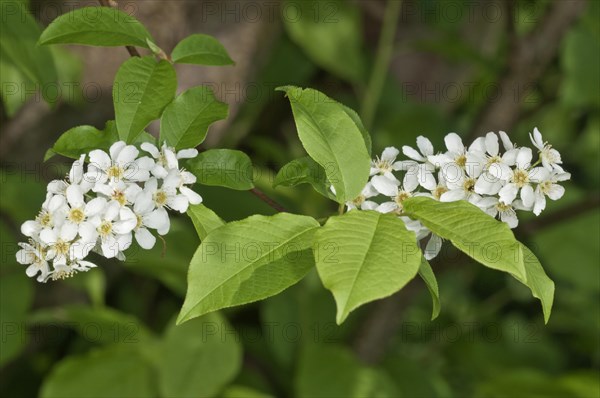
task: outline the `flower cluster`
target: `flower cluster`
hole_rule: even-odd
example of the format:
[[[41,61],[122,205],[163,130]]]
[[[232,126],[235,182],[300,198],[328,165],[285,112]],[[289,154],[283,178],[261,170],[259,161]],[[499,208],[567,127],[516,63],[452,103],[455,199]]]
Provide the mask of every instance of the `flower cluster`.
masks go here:
[[[430,236],[424,251],[425,257],[430,260],[439,254],[442,242],[440,237],[432,233],[418,221],[412,220],[402,214],[402,202],[411,196],[425,196],[444,202],[466,200],[514,228],[518,225],[516,210],[531,211],[538,216],[546,206],[546,197],[556,201],[564,195],[564,189],[559,183],[570,179],[570,174],[563,170],[560,153],[543,141],[541,133],[536,127],[530,138],[539,155],[538,160],[532,164],[533,152],[530,147],[517,147],[503,131],[498,134],[491,132],[484,137],[477,138],[469,147],[465,147],[460,137],[453,132],[445,136],[446,152],[436,153],[431,142],[421,135],[417,139],[417,149],[407,146],[402,147],[403,154],[410,159],[395,161],[401,151],[393,147],[386,148],[380,157],[373,160],[370,173],[371,178],[358,198],[347,204],[348,209],[374,210],[384,213],[397,213],[405,223],[408,229],[415,232],[419,241]],[[505,150],[501,154],[500,141]],[[375,199],[383,196],[383,200]]]
[[[29,243],[18,243],[21,248],[17,253],[17,262],[28,266],[26,273],[40,282],[67,278],[77,272],[89,270],[97,265],[84,260],[92,250],[107,258],[125,259],[123,252],[131,246],[134,237],[141,248],[150,249],[155,245],[156,237],[149,231],[154,230],[161,236],[169,232],[170,224],[167,208],[184,213],[190,204],[199,204],[203,198],[186,186],[196,182],[195,176],[179,167],[179,159],[194,158],[198,153],[196,149],[188,149],[177,152],[165,144],[160,150],[150,143],[143,143],[140,148],[150,156],[140,156],[140,150],[120,140],[111,146],[108,153],[101,150],[94,150],[74,162],[66,179],[51,181],[47,187],[47,195],[41,210],[35,220],[26,221],[21,227],[22,233],[29,238]]]

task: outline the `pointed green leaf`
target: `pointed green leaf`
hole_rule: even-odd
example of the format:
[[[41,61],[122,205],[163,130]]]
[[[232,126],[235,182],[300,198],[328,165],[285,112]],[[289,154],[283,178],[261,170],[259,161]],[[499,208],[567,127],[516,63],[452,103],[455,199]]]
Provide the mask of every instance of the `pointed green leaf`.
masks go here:
[[[398,291],[416,276],[421,262],[421,250],[417,247],[414,233],[407,230],[404,224],[397,216],[370,211],[351,211],[341,216],[331,217],[323,227],[316,232],[314,248],[317,269],[324,286],[333,293],[337,306],[337,323],[341,324],[351,311],[368,302],[386,297]]]
[[[412,197],[403,202],[404,212],[412,218],[420,220],[425,226],[438,235],[445,239],[449,239],[453,245],[477,261],[490,268],[510,273],[519,279],[526,280],[521,246],[508,226],[488,215],[477,207],[465,201],[459,201],[447,203],[441,202],[425,197]]]
[[[317,221],[309,217],[282,213],[271,217],[256,215],[241,221],[229,223],[210,232],[198,249],[191,262],[188,275],[188,291],[177,322],[181,323],[210,312],[224,308],[254,302],[275,295],[302,279],[314,264],[314,260],[311,250],[314,232],[319,225]]]
[[[372,140],[370,134],[364,125],[358,113],[346,105],[340,104],[341,108],[347,113],[356,125],[361,133],[362,136],[369,155],[371,155],[372,149]]]
[[[202,204],[197,205],[191,205],[188,209],[187,214],[191,219],[200,239],[203,240],[213,230],[226,224],[216,213]]]
[[[203,34],[195,34],[186,38],[179,42],[173,51],[171,57],[175,63],[206,65],[213,65],[217,66],[224,65],[233,65],[234,61],[229,56],[225,48],[218,40],[211,36]]]
[[[228,112],[228,108],[227,104],[221,102],[216,99],[211,89],[204,86],[199,86],[188,90],[181,94],[165,108],[161,120],[161,142],[166,141],[168,145],[179,149],[193,148],[204,142],[209,127],[213,122],[227,118]]]
[[[309,183],[317,192],[326,197],[332,199],[333,195],[329,189],[329,184],[327,180],[326,174],[324,169],[310,157],[304,157],[292,161],[282,167],[276,176],[273,183],[273,187],[281,186],[290,187],[305,183]]]
[[[523,244],[520,243],[523,255],[523,259],[525,266],[526,278],[514,277],[519,281],[530,288],[534,297],[538,298],[541,302],[545,322],[547,325],[551,312],[554,298],[555,284],[546,274],[541,264],[533,252]]]
[[[234,329],[220,313],[212,313],[179,326],[172,325],[167,329],[162,346],[162,356],[158,365],[161,396],[166,397],[212,397],[217,395],[239,372],[242,362],[242,348],[237,336],[226,333]]]
[[[41,388],[40,397],[45,398],[82,398],[121,397],[125,398],[157,396],[155,377],[151,362],[141,354],[137,344],[124,345],[110,346],[92,351],[83,355],[70,356],[54,365]]]
[[[95,149],[100,149],[107,151],[113,143],[119,140],[115,123],[114,121],[108,121],[102,131],[92,126],[78,126],[71,129],[62,134],[51,149],[47,153],[44,159],[46,161],[57,154],[70,158],[77,159],[83,154],[86,154]],[[137,137],[133,144],[140,144],[143,142],[157,143],[154,137],[144,132]]]
[[[335,188],[338,202],[343,203],[355,199],[363,189],[368,179],[371,159],[366,147],[364,138],[361,131],[347,111],[340,104],[315,90],[287,86],[276,89],[285,92],[291,104],[300,140],[309,155],[325,169],[328,180]]]
[[[251,160],[245,153],[236,150],[222,149],[212,149],[200,153],[196,158],[192,159],[187,162],[189,170],[197,177],[197,183],[212,186],[221,186],[237,190],[248,190],[254,188],[253,179],[253,170]]]
[[[421,263],[419,270],[419,274],[422,279],[425,283],[430,293],[432,299],[433,305],[432,315],[431,320],[437,319],[441,309],[438,284],[434,273],[430,265],[426,259],[422,256]]]
[[[169,62],[162,60],[158,62],[152,56],[131,58],[122,65],[116,74],[113,90],[113,99],[117,129],[119,138],[131,144],[135,139],[151,121],[159,118],[163,110],[174,98],[177,86],[177,80],[175,70]]]
[[[148,31],[138,20],[123,12],[109,7],[84,7],[62,15],[56,18],[44,31],[38,42],[43,45],[52,44],[78,44],[94,46],[106,46],[110,47],[123,46],[134,46],[148,48],[147,38],[152,40]]]

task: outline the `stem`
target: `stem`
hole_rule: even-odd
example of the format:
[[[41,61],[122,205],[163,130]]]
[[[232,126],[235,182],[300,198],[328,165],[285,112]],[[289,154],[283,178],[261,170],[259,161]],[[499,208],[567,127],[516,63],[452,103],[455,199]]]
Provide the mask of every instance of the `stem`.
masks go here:
[[[284,207],[268,196],[263,192],[257,188],[253,188],[249,191],[256,196],[268,205],[274,209],[279,212],[287,212],[287,211]]]
[[[118,9],[118,4],[116,0],[98,0],[101,6],[108,7],[116,9]],[[131,57],[141,57],[140,53],[138,51],[135,47],[131,46],[126,46],[126,48]]]
[[[402,4],[402,0],[388,0],[386,8],[384,21],[379,41],[375,62],[366,92],[362,108],[362,119],[368,130],[371,127],[387,74],[393,50],[395,35]]]
[[[343,215],[344,214],[344,210],[345,206],[343,203],[340,203],[338,209],[338,213],[339,215]]]

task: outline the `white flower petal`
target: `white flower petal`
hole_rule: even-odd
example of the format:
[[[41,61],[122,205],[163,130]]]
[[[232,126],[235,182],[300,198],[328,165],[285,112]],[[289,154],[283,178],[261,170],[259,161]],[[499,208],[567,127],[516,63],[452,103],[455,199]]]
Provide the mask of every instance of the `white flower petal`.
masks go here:
[[[177,158],[180,159],[190,159],[194,158],[198,155],[198,151],[196,149],[192,148],[191,149],[187,149],[181,150],[178,152],[177,153]]]
[[[374,176],[371,181],[374,188],[380,193],[386,196],[393,197],[397,195],[398,191],[399,181],[396,180],[394,181],[384,176]]]
[[[462,139],[455,133],[449,133],[449,134],[445,136],[444,140],[447,148],[450,151],[454,153],[459,154],[463,153],[465,150],[465,148],[462,142]]]
[[[377,212],[385,214],[390,213],[398,209],[398,207],[397,203],[393,202],[384,202],[375,209]]]
[[[381,160],[387,161],[391,163],[395,161],[399,153],[398,149],[394,147],[386,147],[382,153]]]
[[[141,149],[148,153],[154,158],[159,158],[160,154],[160,152],[156,146],[150,143],[146,142],[145,142],[141,144]]]
[[[561,199],[565,192],[565,188],[557,184],[552,184],[547,194],[549,198],[556,201],[556,200]]]
[[[418,151],[411,147],[406,145],[402,147],[402,151],[404,155],[416,161],[424,161],[425,159]]]
[[[455,189],[446,192],[441,195],[440,200],[442,202],[452,202],[465,199],[466,197],[464,190],[460,189]]]
[[[511,204],[516,197],[518,193],[519,189],[516,184],[512,183],[510,183],[502,187],[502,188],[499,192],[500,201],[505,204]]]
[[[531,148],[525,147],[524,148],[520,148],[516,158],[516,164],[518,168],[522,169],[526,169],[531,164],[532,156],[532,152]]]
[[[180,190],[181,194],[183,194],[188,200],[190,204],[195,205],[202,203],[202,197],[198,194],[192,190],[186,187],[181,187]]]
[[[152,249],[154,246],[156,241],[156,237],[151,234],[146,228],[140,228],[135,231],[135,238],[138,244],[143,248],[147,250]]]
[[[84,204],[84,198],[83,193],[78,185],[69,185],[66,191],[67,200],[70,206],[76,208],[82,207]]]
[[[127,145],[124,141],[118,141],[113,144],[109,149],[110,156],[115,163],[120,153]]]
[[[427,260],[430,260],[436,257],[439,253],[441,249],[443,243],[441,238],[437,235],[432,233],[424,251],[424,255]]]
[[[423,136],[418,136],[417,139],[417,145],[422,155],[426,157],[430,155],[433,155],[434,151],[433,145],[429,139]]]
[[[111,159],[107,153],[101,150],[94,150],[89,153],[89,157],[90,163],[96,167],[100,170],[106,170],[110,167],[112,163]],[[87,171],[90,172],[90,170]]]
[[[534,191],[531,185],[525,185],[521,190],[521,198],[523,202],[523,204],[527,207],[529,207],[533,205],[535,200],[534,193]]]
[[[495,133],[491,132],[490,132],[486,135],[485,140],[485,145],[488,153],[493,156],[497,156],[499,152],[499,144],[498,137]]]

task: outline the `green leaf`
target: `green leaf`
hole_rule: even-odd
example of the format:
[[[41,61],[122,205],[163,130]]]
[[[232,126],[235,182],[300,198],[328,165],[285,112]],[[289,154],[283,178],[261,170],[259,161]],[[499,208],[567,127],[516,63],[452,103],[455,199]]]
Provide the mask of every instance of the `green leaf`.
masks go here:
[[[341,216],[331,217],[327,222],[315,235],[314,249],[317,269],[324,286],[333,293],[337,307],[336,323],[341,324],[351,311],[368,302],[388,296],[398,291],[416,276],[421,262],[421,252],[416,243],[415,235],[406,229],[403,222],[394,215],[368,211],[351,211]]]
[[[315,90],[287,86],[276,89],[285,92],[291,103],[299,137],[308,154],[325,169],[327,177],[336,190],[337,202],[342,203],[355,199],[363,189],[368,179],[371,159],[366,147],[362,133],[352,118],[340,104]]]
[[[187,213],[192,221],[200,239],[203,240],[211,231],[226,224],[215,212],[200,203],[199,205],[191,205],[188,209]]]
[[[231,325],[218,313],[212,313],[179,326],[171,325],[167,331],[162,346],[162,355],[159,363],[160,387],[161,395],[165,397],[212,397],[219,393],[239,372],[242,362],[242,348],[237,336],[227,332],[233,330]]]
[[[432,315],[431,320],[437,319],[441,309],[438,284],[434,273],[430,265],[426,259],[422,257],[420,266],[418,271],[419,275],[425,283],[430,293],[432,299],[433,305]]]
[[[554,299],[555,284],[546,274],[541,264],[533,252],[523,244],[520,244],[523,255],[523,260],[525,267],[526,278],[520,278],[514,275],[516,279],[531,289],[533,296],[537,298],[541,301],[545,324],[547,324],[550,317]]]
[[[317,163],[310,157],[303,157],[290,162],[280,169],[275,178],[273,183],[273,187],[281,186],[290,187],[305,183],[309,183],[320,194],[328,198],[332,198],[332,194],[329,188],[325,171],[322,166]]]
[[[152,40],[150,34],[138,20],[123,12],[109,7],[84,7],[62,15],[56,18],[42,33],[39,41],[40,45],[57,44],[76,44],[113,47],[124,46],[134,46],[148,48],[147,39]]]
[[[370,134],[364,125],[357,112],[352,109],[344,104],[340,104],[341,108],[347,113],[356,125],[361,133],[362,136],[369,155],[371,155],[372,151],[372,140]]]
[[[182,323],[188,320],[219,309],[254,302],[275,295],[302,279],[314,264],[314,259],[310,249],[314,232],[319,225],[317,221],[309,217],[282,213],[271,217],[256,215],[241,221],[232,222],[210,232],[198,249],[191,262],[188,275],[188,291],[177,322]]]
[[[309,344],[302,350],[295,381],[295,397],[331,397],[360,398],[364,397],[395,398],[400,396],[396,386],[387,374],[380,370],[362,365],[347,348],[341,346],[320,344]]]
[[[324,2],[316,0],[304,1],[286,1],[284,25],[291,39],[304,50],[309,58],[319,66],[332,73],[346,80],[358,82],[364,80],[365,72],[365,53],[362,47],[362,35],[361,16],[356,4],[346,1],[337,0]]]
[[[115,122],[113,121],[108,121],[105,126],[104,130],[99,130],[92,126],[78,126],[71,129],[62,134],[51,149],[47,153],[44,159],[46,161],[57,154],[70,158],[77,159],[83,154],[86,154],[95,149],[100,149],[105,151],[109,150],[110,146],[119,140]],[[155,138],[144,132],[135,139],[134,144],[140,144],[143,142],[148,142],[155,143]]]
[[[507,272],[521,280],[526,280],[526,273],[520,243],[516,240],[512,231],[505,223],[499,221],[488,215],[475,206],[465,201],[459,201],[447,203],[437,201],[424,197],[413,197],[403,201],[403,208],[405,213],[412,218],[418,219],[429,229],[444,239],[449,239],[454,246],[485,266],[494,269]]]
[[[159,118],[163,110],[174,98],[177,86],[177,80],[176,73],[173,67],[168,61],[162,60],[158,62],[151,56],[141,58],[135,57],[131,58],[124,63],[117,72],[113,89],[113,99],[117,129],[119,138],[131,144],[150,122]]]
[[[166,141],[168,145],[180,149],[192,148],[197,146],[203,142],[207,134],[209,126],[216,121],[221,120],[226,118],[228,114],[228,105],[217,100],[210,88],[203,86],[199,86],[186,91],[179,96],[165,108],[161,120],[161,142]]]
[[[51,324],[57,327],[62,325],[74,329],[88,342],[100,344],[143,344],[153,339],[153,334],[135,317],[107,307],[91,307],[79,304],[74,304],[53,308],[48,308],[37,311],[28,318],[29,323],[35,325]]]
[[[44,398],[67,398],[132,397],[148,397],[157,395],[155,378],[151,362],[144,357],[139,351],[137,345],[127,345],[123,344],[94,350],[84,355],[70,356],[54,365],[51,372],[42,385],[40,396]]]
[[[173,51],[171,57],[175,63],[222,66],[223,65],[231,65],[236,64],[229,56],[226,50],[218,40],[211,36],[203,34],[195,34],[186,38],[179,42]]]
[[[192,159],[187,162],[189,170],[197,177],[197,182],[201,184],[213,186],[221,186],[237,190],[248,190],[254,188],[253,179],[253,170],[250,158],[244,153],[240,151],[227,149],[212,149],[200,153],[196,158]]]
[[[1,10],[0,37],[0,57],[3,63],[7,62],[11,64],[29,81],[38,84],[35,88],[41,91],[43,97],[49,102],[55,101],[54,90],[50,88],[55,85],[58,79],[53,58],[49,49],[38,47],[36,43],[41,33],[41,29],[22,3],[11,1],[2,4]],[[22,88],[19,88],[19,96],[23,96]]]

